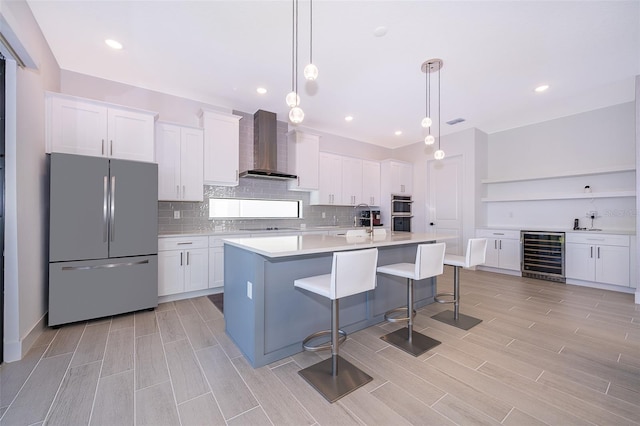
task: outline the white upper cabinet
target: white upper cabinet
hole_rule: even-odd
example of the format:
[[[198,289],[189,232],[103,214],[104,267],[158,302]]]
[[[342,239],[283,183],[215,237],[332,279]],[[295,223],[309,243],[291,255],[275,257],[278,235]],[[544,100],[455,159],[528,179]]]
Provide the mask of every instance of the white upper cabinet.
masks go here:
[[[293,131],[287,134],[288,158],[288,172],[297,176],[297,179],[289,181],[288,190],[294,190],[307,191],[318,190],[319,180],[319,144],[320,136],[305,132]]]
[[[310,204],[314,205],[340,205],[342,200],[342,157],[338,155],[321,152],[319,155],[319,187],[318,191],[313,191],[310,196]]]
[[[108,104],[91,100],[53,93],[46,93],[46,152],[58,152],[150,162],[154,162],[154,124],[156,113]]]
[[[186,127],[165,123],[156,123],[156,157],[158,164],[158,182],[159,186],[158,195],[159,200],[172,201],[203,201],[203,162],[202,158],[203,148],[203,133],[202,129]]]
[[[239,120],[243,117],[215,111],[201,110],[199,114],[201,126],[204,130],[204,180],[206,184],[226,186],[237,186],[239,182]]]
[[[379,162],[365,160],[328,153],[319,152],[319,179],[318,190],[311,192],[310,205],[332,205],[353,206],[363,203],[373,206],[380,206],[380,188],[381,182]]]
[[[412,164],[395,160],[386,160],[381,163],[381,169],[382,181],[386,183],[385,188],[386,193],[382,194],[385,198],[391,194],[404,195],[411,195],[413,188],[412,182],[413,180],[413,166]]]
[[[342,160],[342,205],[356,205],[362,203],[363,165],[361,159],[347,157],[343,157]]]
[[[361,202],[369,204],[371,206],[380,206],[381,179],[380,172],[380,163],[374,161],[362,160],[362,197]]]

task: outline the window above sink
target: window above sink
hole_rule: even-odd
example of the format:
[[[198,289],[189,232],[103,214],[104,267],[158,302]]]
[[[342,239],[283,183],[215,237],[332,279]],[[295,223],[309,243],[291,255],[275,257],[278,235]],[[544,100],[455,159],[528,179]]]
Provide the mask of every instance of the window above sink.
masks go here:
[[[248,219],[279,219],[302,218],[302,200],[277,200],[255,199],[225,198],[209,198],[209,219],[235,219],[239,218]]]

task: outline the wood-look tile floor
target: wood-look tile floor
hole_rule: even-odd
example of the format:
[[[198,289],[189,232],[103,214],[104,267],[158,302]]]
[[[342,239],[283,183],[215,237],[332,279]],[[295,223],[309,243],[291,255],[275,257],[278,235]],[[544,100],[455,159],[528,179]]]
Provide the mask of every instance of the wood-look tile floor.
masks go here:
[[[330,425],[353,424],[380,425],[473,424],[502,425],[617,425],[640,424],[640,312],[631,295],[483,272],[461,271],[462,312],[483,319],[482,323],[466,332],[429,318],[450,306],[433,304],[419,310],[415,328],[443,343],[417,359],[385,343],[378,337],[400,326],[383,323],[350,335],[340,354],[373,376],[373,381],[335,403],[329,404],[297,374],[298,370],[319,361],[321,354],[304,352],[254,370],[224,333],[224,317],[206,297],[163,304],[154,310],[48,330],[22,361],[0,366],[0,422],[1,426],[44,424],[58,425]],[[451,285],[451,271],[438,279],[441,292]]]

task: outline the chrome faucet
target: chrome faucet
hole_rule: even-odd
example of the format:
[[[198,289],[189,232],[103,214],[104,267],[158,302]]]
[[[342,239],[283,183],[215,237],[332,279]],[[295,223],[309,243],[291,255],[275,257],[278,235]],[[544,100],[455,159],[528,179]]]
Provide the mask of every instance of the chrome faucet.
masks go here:
[[[364,203],[360,203],[354,207],[354,209],[358,209],[360,207],[366,207],[369,211],[369,220],[370,224],[369,225],[369,229],[366,231],[370,234],[373,235],[373,212],[371,208],[368,204]]]

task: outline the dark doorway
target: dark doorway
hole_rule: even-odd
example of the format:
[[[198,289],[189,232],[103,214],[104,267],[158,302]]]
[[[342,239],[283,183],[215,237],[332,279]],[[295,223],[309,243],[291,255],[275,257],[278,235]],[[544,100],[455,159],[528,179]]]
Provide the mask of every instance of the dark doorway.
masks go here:
[[[4,239],[5,195],[5,74],[5,59],[0,53],[0,365],[3,361],[3,356],[4,350],[3,343],[4,337],[3,333],[4,327]]]

